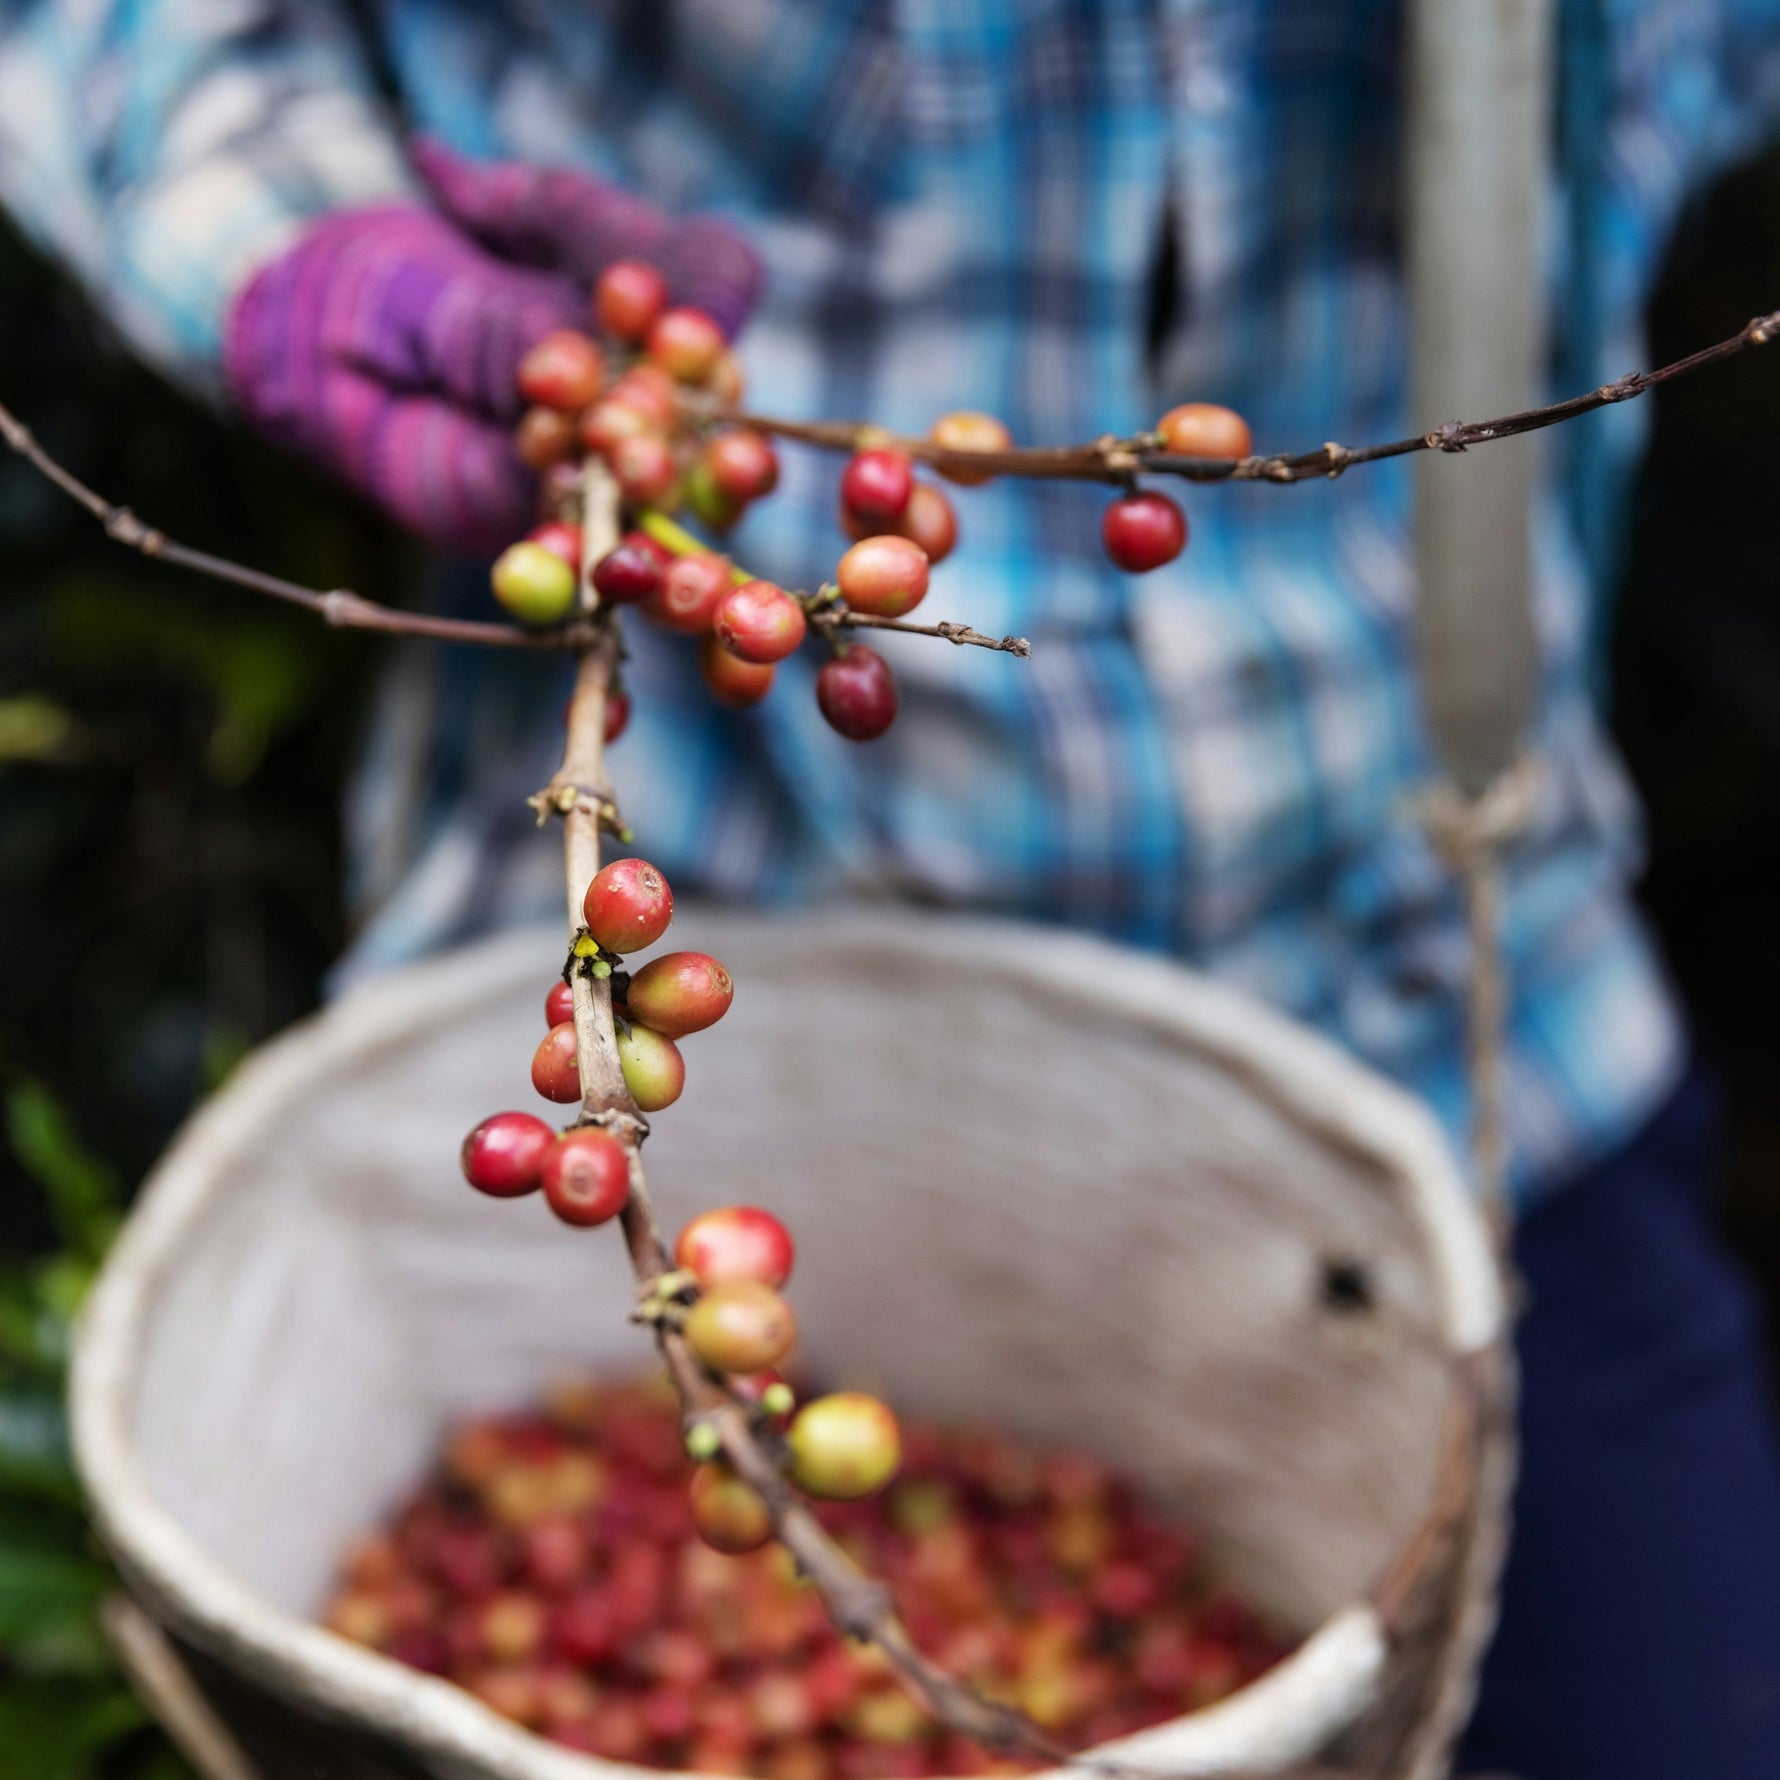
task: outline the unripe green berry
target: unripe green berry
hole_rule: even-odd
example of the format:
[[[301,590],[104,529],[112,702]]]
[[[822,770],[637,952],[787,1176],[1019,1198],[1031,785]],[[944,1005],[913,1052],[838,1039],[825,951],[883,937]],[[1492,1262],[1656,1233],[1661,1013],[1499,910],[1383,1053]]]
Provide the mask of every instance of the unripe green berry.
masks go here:
[[[491,585],[496,598],[521,623],[541,625],[559,621],[567,617],[575,604],[576,574],[559,555],[532,540],[523,540],[504,551],[491,570]]]

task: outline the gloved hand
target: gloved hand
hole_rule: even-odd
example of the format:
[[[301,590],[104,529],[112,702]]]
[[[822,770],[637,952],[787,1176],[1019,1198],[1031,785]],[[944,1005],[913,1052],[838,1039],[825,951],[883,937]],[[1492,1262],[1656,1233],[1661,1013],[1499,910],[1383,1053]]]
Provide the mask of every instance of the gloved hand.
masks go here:
[[[242,412],[258,430],[335,472],[412,528],[437,541],[492,555],[534,521],[535,479],[514,452],[510,434],[520,409],[514,374],[524,351],[552,327],[587,324],[589,286],[601,269],[621,257],[648,258],[666,274],[673,301],[706,307],[731,335],[746,317],[760,286],[759,261],[733,228],[711,219],[674,220],[585,174],[513,164],[473,164],[429,143],[415,156],[444,213],[399,203],[327,216],[250,280],[232,305],[225,336],[225,377]]]

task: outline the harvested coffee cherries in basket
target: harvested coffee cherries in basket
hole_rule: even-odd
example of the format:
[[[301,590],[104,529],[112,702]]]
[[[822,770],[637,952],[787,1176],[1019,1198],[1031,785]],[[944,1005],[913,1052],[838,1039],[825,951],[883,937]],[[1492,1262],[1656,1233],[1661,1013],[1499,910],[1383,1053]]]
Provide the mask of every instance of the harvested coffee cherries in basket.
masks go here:
[[[619,1762],[774,1780],[900,1780],[1021,1770],[938,1725],[903,1689],[874,1649],[844,1640],[770,1534],[758,1497],[719,1462],[696,1464],[683,1451],[676,1400],[665,1384],[613,1381],[560,1391],[542,1411],[465,1423],[449,1439],[436,1476],[348,1554],[326,1621],[338,1633],[466,1688],[493,1710],[562,1745]],[[1191,1533],[1150,1510],[1130,1487],[1091,1456],[1029,1447],[995,1432],[911,1425],[902,1430],[900,1472],[863,1500],[816,1503],[823,1526],[889,1587],[918,1646],[992,1699],[1016,1705],[1068,1748],[1085,1748],[1214,1702],[1256,1678],[1287,1652],[1288,1641],[1206,1574]],[[741,1252],[776,1268],[785,1258],[743,1220],[708,1229],[695,1245],[713,1266]],[[801,1413],[853,1398],[817,1397]]]

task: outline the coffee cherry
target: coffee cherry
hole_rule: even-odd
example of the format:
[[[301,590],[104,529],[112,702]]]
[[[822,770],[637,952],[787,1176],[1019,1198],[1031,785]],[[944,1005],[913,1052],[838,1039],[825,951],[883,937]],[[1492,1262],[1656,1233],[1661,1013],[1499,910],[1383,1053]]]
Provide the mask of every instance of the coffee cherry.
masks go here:
[[[528,535],[527,541],[538,544],[563,560],[578,577],[582,548],[582,534],[579,525],[559,520],[548,520],[535,527]]]
[[[679,472],[672,448],[666,438],[655,432],[642,432],[620,440],[606,455],[614,477],[625,500],[634,505],[674,505],[671,495],[678,483]]]
[[[701,309],[683,306],[667,310],[650,326],[645,345],[646,356],[681,383],[702,384],[726,351],[726,344],[722,332],[711,316]]]
[[[729,972],[708,954],[687,951],[666,954],[645,964],[632,978],[626,1001],[632,1017],[657,1032],[676,1039],[709,1027],[726,1014],[733,1000],[734,984]]]
[[[730,499],[745,503],[760,499],[776,487],[779,476],[779,464],[773,447],[763,435],[748,429],[734,428],[719,434],[705,448],[704,461],[717,488]]]
[[[719,532],[727,531],[738,522],[745,510],[745,503],[724,492],[714,480],[708,462],[702,457],[692,464],[686,475],[683,490],[683,499],[696,518],[708,529]]]
[[[566,981],[558,981],[548,990],[544,1004],[545,1023],[549,1029],[573,1020],[573,986]]]
[[[1208,403],[1188,403],[1173,408],[1160,419],[1156,428],[1165,450],[1182,455],[1221,458],[1244,458],[1252,453],[1252,435],[1248,424],[1241,415],[1226,407]]]
[[[1008,428],[997,417],[977,411],[957,411],[943,416],[934,423],[928,435],[932,443],[950,450],[971,451],[1005,451],[1011,447],[1012,441]],[[980,485],[993,479],[994,471],[945,467],[937,472],[952,483],[968,486]]]
[[[545,1157],[557,1141],[557,1135],[546,1122],[523,1112],[501,1112],[482,1121],[463,1140],[460,1157],[464,1178],[476,1189],[493,1197],[506,1198],[525,1195],[540,1186],[540,1173]]]
[[[572,1022],[565,1022],[551,1028],[535,1051],[531,1066],[531,1080],[536,1091],[545,1098],[560,1104],[572,1103],[581,1097],[576,1048],[576,1034]]]
[[[757,664],[772,664],[792,654],[802,643],[808,626],[803,608],[777,585],[757,579],[732,589],[718,604],[713,615],[713,629],[724,647],[742,660]]]
[[[926,483],[916,483],[897,531],[920,547],[934,566],[950,555],[957,542],[958,524],[954,508],[943,492]]]
[[[893,1477],[900,1463],[900,1431],[895,1417],[883,1403],[864,1393],[842,1392],[814,1399],[797,1412],[787,1436],[793,1482],[810,1494],[826,1499],[853,1500],[875,1493]]]
[[[1102,522],[1103,544],[1112,563],[1130,573],[1149,572],[1177,558],[1186,543],[1187,525],[1181,508],[1168,497],[1152,492],[1143,492],[1118,498],[1105,509]]]
[[[925,553],[913,541],[893,534],[869,537],[853,545],[841,558],[836,571],[836,581],[845,600],[854,610],[878,616],[901,617],[918,606],[928,591],[929,565]]]
[[[706,380],[706,386],[725,410],[733,409],[740,401],[745,389],[745,374],[739,361],[733,352],[726,350],[720,357]]]
[[[659,589],[662,571],[653,552],[639,545],[628,535],[593,566],[591,577],[594,587],[604,601],[617,605],[632,603],[649,598]]]
[[[574,449],[578,431],[575,417],[553,408],[534,406],[526,410],[515,429],[514,440],[515,448],[522,460],[535,469],[543,470],[566,459]]]
[[[699,653],[700,670],[708,688],[719,702],[734,708],[746,708],[760,702],[770,691],[776,670],[773,666],[745,662],[724,647],[714,633],[708,633],[701,639]]]
[[[639,1024],[631,1023],[627,1032],[620,1032],[617,1039],[617,1050],[625,1083],[640,1110],[648,1114],[664,1109],[677,1101],[683,1090],[685,1078],[685,1062],[673,1040]]]
[[[606,952],[625,953],[644,949],[659,940],[672,919],[673,897],[666,879],[654,866],[638,858],[624,858],[606,865],[592,878],[583,896],[583,914],[590,935]]]
[[[604,381],[604,358],[596,342],[574,329],[560,329],[547,334],[526,352],[518,365],[517,385],[528,402],[575,414],[599,395]]]
[[[631,713],[631,699],[622,689],[613,689],[608,695],[606,702],[603,740],[608,747],[619,739],[627,727]]]
[[[830,726],[847,739],[863,742],[877,738],[891,726],[898,712],[898,692],[888,663],[874,650],[856,643],[847,645],[841,654],[825,662],[816,677],[816,695],[819,709]]]
[[[775,1365],[790,1349],[796,1338],[796,1321],[788,1305],[774,1289],[758,1282],[742,1280],[722,1284],[701,1295],[686,1316],[683,1327],[686,1338],[701,1361],[718,1372],[752,1373]]]
[[[732,1556],[757,1549],[771,1538],[773,1529],[770,1510],[764,1498],[723,1462],[701,1465],[695,1472],[689,1488],[693,1523],[701,1538],[714,1549]]]
[[[674,432],[679,416],[679,396],[674,379],[658,365],[639,363],[631,366],[617,379],[610,392],[612,398],[636,409],[650,422],[653,430],[668,434]]]
[[[579,438],[586,450],[608,459],[623,439],[659,429],[648,415],[629,403],[609,396],[586,411],[579,422]]]
[[[886,529],[893,527],[907,507],[915,483],[909,459],[898,452],[884,448],[874,448],[857,453],[845,467],[840,485],[843,508],[856,519]]]
[[[553,1212],[564,1222],[579,1227],[592,1227],[608,1221],[626,1206],[630,1189],[629,1156],[622,1144],[607,1132],[592,1127],[573,1130],[560,1137],[543,1161],[541,1176],[545,1197]]]
[[[568,616],[574,605],[577,576],[561,557],[541,545],[528,540],[514,544],[501,554],[491,570],[491,585],[496,598],[521,623],[540,625],[558,621]]]
[[[667,282],[654,266],[639,260],[622,260],[610,265],[598,278],[593,293],[593,311],[600,326],[623,341],[640,342],[667,304]]]
[[[677,1267],[693,1271],[702,1290],[739,1280],[753,1281],[776,1289],[783,1286],[792,1272],[796,1249],[789,1231],[779,1219],[759,1207],[739,1205],[709,1211],[696,1217],[681,1230],[673,1251]]]
[[[708,631],[717,606],[734,585],[728,561],[715,553],[701,552],[677,558],[662,574],[660,589],[649,610],[672,628],[692,635]]]

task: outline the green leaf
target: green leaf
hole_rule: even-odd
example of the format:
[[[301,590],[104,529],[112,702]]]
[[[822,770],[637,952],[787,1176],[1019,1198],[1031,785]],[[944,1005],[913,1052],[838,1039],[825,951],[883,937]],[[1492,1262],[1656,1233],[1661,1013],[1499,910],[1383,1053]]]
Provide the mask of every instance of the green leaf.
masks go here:
[[[118,1682],[46,1682],[18,1680],[0,1684],[0,1780],[92,1780],[96,1758],[144,1724],[147,1716],[133,1696]]]
[[[59,1389],[49,1382],[16,1380],[0,1383],[0,1493],[63,1502],[79,1500],[79,1490],[69,1451],[65,1411]]]
[[[103,1251],[114,1231],[120,1195],[117,1179],[110,1166],[82,1144],[58,1101],[45,1084],[22,1078],[7,1088],[4,1108],[7,1139],[21,1166],[43,1187],[58,1228],[66,1240],[95,1256]]]

